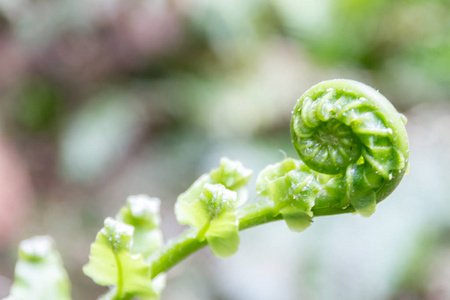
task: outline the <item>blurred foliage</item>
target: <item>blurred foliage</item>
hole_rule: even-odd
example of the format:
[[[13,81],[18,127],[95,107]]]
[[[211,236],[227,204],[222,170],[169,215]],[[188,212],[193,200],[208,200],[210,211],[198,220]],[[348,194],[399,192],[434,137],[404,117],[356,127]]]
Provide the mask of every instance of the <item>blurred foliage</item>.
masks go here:
[[[58,93],[55,86],[45,82],[37,80],[29,82],[20,92],[18,97],[17,112],[16,111],[17,121],[24,129],[32,132],[49,131],[53,130],[58,126],[59,119],[62,114],[61,108],[62,104],[62,97]]]
[[[406,179],[405,190],[388,202],[403,203],[401,198],[431,201],[437,208],[433,210],[417,205],[396,219],[409,225],[387,224],[372,234],[385,235],[384,252],[371,252],[358,239],[368,235],[356,232],[349,249],[337,242],[332,245],[342,262],[354,245],[377,257],[372,277],[363,266],[353,266],[351,279],[373,281],[373,298],[363,294],[364,288],[338,281],[349,274],[343,266],[326,258],[313,260],[318,246],[331,247],[321,239],[330,235],[316,223],[298,239],[307,239],[310,230],[316,234],[315,244],[291,254],[280,254],[291,259],[303,254],[310,259],[295,264],[261,257],[260,261],[273,262],[272,270],[296,272],[301,292],[286,288],[280,281],[270,284],[275,289],[286,289],[285,299],[296,299],[299,293],[306,299],[362,299],[425,299],[449,299],[434,291],[450,289],[435,278],[448,270],[448,224],[441,215],[447,211],[448,141],[436,133],[447,135],[449,109],[446,105],[423,111],[422,103],[450,101],[450,2],[446,0],[305,0],[222,0],[218,1],[196,0],[98,0],[58,1],[0,0],[0,130],[0,161],[8,161],[0,169],[9,187],[24,186],[28,188],[2,189],[1,210],[8,211],[6,203],[15,203],[15,212],[27,211],[24,198],[34,196],[33,212],[19,230],[0,239],[0,245],[11,244],[0,249],[0,297],[7,294],[8,285],[2,276],[12,278],[15,243],[26,236],[47,233],[54,236],[60,249],[74,283],[75,299],[92,299],[101,292],[82,276],[79,266],[87,262],[88,247],[105,217],[122,205],[126,196],[142,192],[162,198],[163,225],[170,238],[180,230],[174,225],[173,200],[201,174],[215,166],[221,156],[239,159],[255,171],[283,158],[278,149],[292,156],[294,152],[289,142],[289,118],[295,99],[314,83],[335,77],[348,77],[373,85],[410,117],[409,130],[413,147],[411,174]],[[240,295],[233,294],[213,270],[190,267],[183,278],[174,275],[167,291],[166,299],[243,299],[276,297],[265,283],[246,280]],[[1,218],[0,227],[15,228],[18,218]],[[396,243],[400,233],[409,235],[402,248],[388,245]],[[356,226],[339,220],[331,225],[354,231]],[[247,258],[253,254],[243,237],[243,252]],[[434,229],[424,230],[428,223],[441,220]],[[11,159],[1,153],[11,152],[21,159]],[[258,249],[285,250],[261,244]],[[253,266],[264,280],[265,269]],[[322,290],[327,279],[333,280],[327,291]],[[247,237],[258,245],[257,234]],[[218,266],[226,278],[227,268]],[[17,176],[10,170],[23,170]],[[203,280],[211,285],[202,289]],[[258,295],[255,286],[262,290]]]

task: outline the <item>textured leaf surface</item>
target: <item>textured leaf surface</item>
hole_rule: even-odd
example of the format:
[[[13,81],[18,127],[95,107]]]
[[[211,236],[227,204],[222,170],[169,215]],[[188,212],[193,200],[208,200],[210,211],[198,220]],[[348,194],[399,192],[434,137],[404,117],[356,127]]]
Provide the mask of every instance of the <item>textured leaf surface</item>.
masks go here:
[[[91,252],[89,258],[89,262],[83,269],[84,273],[93,279],[97,284],[107,286],[115,286],[117,295],[122,299],[126,299],[127,295],[141,297],[154,297],[156,294],[152,287],[150,267],[145,262],[141,254],[132,254],[131,248],[134,229],[133,227],[124,223],[115,220],[108,217],[105,221],[105,227],[98,233],[95,241],[91,246]]]
[[[221,184],[230,190],[237,192],[237,197],[238,201],[236,206],[240,206],[247,200],[245,187],[252,175],[252,171],[243,167],[241,163],[237,161],[233,161],[226,158],[222,158],[220,167],[212,170],[208,174],[204,174],[193,183],[186,192],[183,193],[178,197],[175,209],[176,211],[178,203],[194,201],[199,198],[203,191],[203,187],[206,183],[215,184]],[[181,224],[182,220],[178,219],[178,220]]]
[[[222,158],[220,167],[211,171],[209,175],[211,179],[212,183],[219,183],[223,185],[228,189],[235,191],[241,187],[245,186],[252,175],[252,171],[246,168],[238,161],[233,161],[227,158]]]
[[[258,177],[257,184],[257,192],[262,196],[266,196],[273,201],[275,206],[283,216],[289,228],[293,231],[302,231],[310,225],[313,215],[311,210],[315,203],[316,194],[320,191],[320,186],[316,178],[316,174],[311,172],[308,168],[299,161],[291,159],[286,159],[278,164],[270,165],[263,170]]]
[[[408,167],[409,150],[408,139],[405,127],[405,119],[381,93],[367,85],[353,80],[337,79],[322,82],[312,87],[301,96],[293,111],[291,122],[291,135],[294,146],[302,161],[315,172],[330,175],[328,179],[332,180],[334,184],[328,184],[324,181],[320,182],[323,189],[320,193],[319,198],[320,208],[325,210],[336,208],[346,209],[349,205],[363,216],[369,216],[374,212],[376,203],[382,200],[390,194],[400,182]],[[338,187],[341,191],[337,192]]]
[[[182,195],[188,195],[194,190],[198,194],[198,185],[194,184],[191,191],[188,191],[180,196],[176,206],[176,212],[177,220],[182,224],[190,225],[198,230],[197,239],[202,240],[206,239],[212,250],[215,255],[221,257],[226,257],[235,253],[238,249],[239,241],[238,225],[236,215],[235,208],[237,201],[237,196],[236,192],[230,190],[221,184],[216,184],[204,183],[202,192],[196,198],[189,198]],[[205,178],[203,175],[200,179]]]

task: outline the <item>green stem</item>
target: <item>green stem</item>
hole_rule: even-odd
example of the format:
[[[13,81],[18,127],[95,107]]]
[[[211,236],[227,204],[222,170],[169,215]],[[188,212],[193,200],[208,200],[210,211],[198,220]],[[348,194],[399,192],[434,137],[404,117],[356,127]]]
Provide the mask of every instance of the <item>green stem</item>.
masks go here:
[[[151,265],[152,269],[152,278],[155,278],[159,274],[167,271],[175,265],[190,255],[207,245],[206,240],[200,241],[197,238],[197,231],[192,228],[173,240],[168,242],[163,249],[154,254]],[[273,203],[268,202],[263,204],[258,203],[244,207],[238,211],[239,231],[267,223],[283,219],[283,216],[274,208]],[[354,212],[353,208],[349,207],[345,209],[324,208],[319,210],[313,210],[314,216],[322,216],[331,215]]]
[[[246,206],[239,210],[237,215],[239,223],[239,230],[242,230],[278,220],[282,220],[283,218],[279,211],[275,209],[273,203],[269,202],[263,203],[257,203],[252,205]]]
[[[197,240],[197,231],[192,229],[185,232],[181,235],[175,239],[168,242],[163,249],[153,255],[151,267],[152,271],[152,279],[162,272],[165,272],[182,260],[186,258],[186,257],[207,245],[206,240],[201,241]]]
[[[114,255],[117,265],[118,276],[117,285],[117,290],[116,295],[114,299],[120,299],[122,298],[123,282],[123,272],[121,262],[116,253],[114,253]]]

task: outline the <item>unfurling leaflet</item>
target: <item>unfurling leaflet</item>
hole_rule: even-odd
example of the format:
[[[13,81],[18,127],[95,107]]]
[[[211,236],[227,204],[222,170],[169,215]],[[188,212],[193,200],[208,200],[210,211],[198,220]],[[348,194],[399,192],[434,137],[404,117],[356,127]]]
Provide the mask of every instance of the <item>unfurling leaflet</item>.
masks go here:
[[[281,162],[276,164],[267,166],[259,175],[257,181],[257,191],[259,195],[270,198],[274,203],[276,211],[282,214],[289,228],[294,231],[302,231],[310,225],[313,216],[312,209],[315,203],[315,199],[320,189],[320,184],[316,181],[314,176],[304,164],[300,161],[288,158]]]
[[[238,222],[236,213],[236,209],[241,203],[245,202],[247,196],[243,188],[247,183],[253,173],[237,162],[224,158],[221,161],[221,166],[202,176],[185,192],[178,197],[175,207],[176,216],[179,223],[189,225],[196,229],[196,239],[200,241],[206,240],[214,254],[219,257],[226,257],[235,253],[238,249],[240,240]]]

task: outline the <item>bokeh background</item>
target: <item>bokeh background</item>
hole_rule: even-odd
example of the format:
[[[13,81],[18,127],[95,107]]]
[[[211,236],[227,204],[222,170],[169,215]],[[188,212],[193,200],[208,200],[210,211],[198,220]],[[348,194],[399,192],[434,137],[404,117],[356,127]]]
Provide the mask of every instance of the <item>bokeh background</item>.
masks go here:
[[[217,166],[222,156],[239,160],[257,173],[266,165],[283,159],[285,155],[296,157],[289,136],[290,113],[298,97],[313,84],[330,78],[349,78],[362,81],[379,89],[409,120],[407,127],[411,144],[411,169],[401,185],[390,198],[377,207],[377,213],[369,219],[351,215],[317,218],[312,226],[302,234],[291,233],[281,221],[242,232],[240,252],[228,259],[216,259],[208,249],[203,249],[168,273],[168,284],[162,299],[204,300],[293,299],[318,300],[385,300],[450,300],[450,2],[446,0],[219,0],[215,1],[201,0],[0,0],[0,297],[6,295],[12,282],[18,241],[36,234],[51,234],[56,241],[71,279],[74,299],[94,299],[104,291],[81,273],[81,266],[87,262],[89,246],[106,217],[115,214],[128,195],[145,193],[162,199],[163,232],[168,240],[184,230],[176,223],[173,211],[174,200],[200,175]]]

